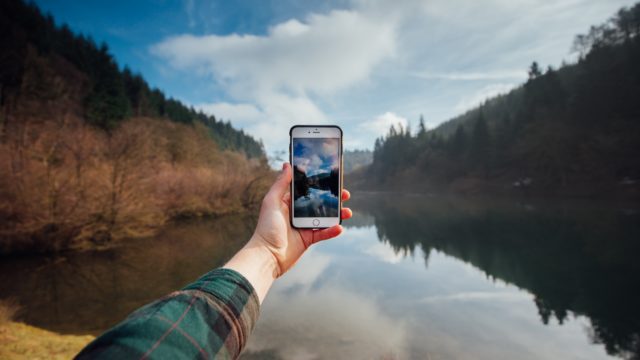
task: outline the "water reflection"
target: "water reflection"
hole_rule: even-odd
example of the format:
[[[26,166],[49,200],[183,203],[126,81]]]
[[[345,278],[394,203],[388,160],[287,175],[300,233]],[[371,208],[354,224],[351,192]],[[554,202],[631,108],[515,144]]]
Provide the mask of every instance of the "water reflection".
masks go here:
[[[640,265],[637,258],[640,253],[640,224],[635,212],[622,208],[583,203],[547,203],[526,204],[473,202],[439,198],[375,197],[358,205],[374,217],[379,238],[397,251],[411,253],[418,247],[427,255],[437,250],[462,260],[481,270],[491,278],[504,281],[532,293],[542,323],[548,324],[553,317],[561,324],[567,320],[570,314],[587,316],[590,321],[589,335],[593,342],[604,344],[608,353],[628,358],[640,356]]]
[[[433,358],[478,359],[571,359],[640,358],[640,264],[636,259],[640,249],[640,223],[635,208],[607,204],[465,200],[433,197],[355,194],[352,204],[355,214],[342,238],[313,247],[292,271],[279,280],[263,305],[261,317],[242,359],[424,359]],[[141,305],[190,282],[208,270],[223,263],[251,234],[255,220],[245,217],[232,217],[181,225],[168,229],[156,238],[137,241],[112,250],[68,255],[53,259],[34,258],[4,259],[0,265],[0,298],[15,297],[23,307],[21,320],[55,331],[80,334],[102,332]]]
[[[396,354],[406,348],[406,331],[403,319],[395,318],[385,313],[376,299],[365,296],[360,292],[341,285],[323,281],[324,275],[329,272],[332,260],[327,254],[318,253],[302,264],[300,270],[284,278],[282,283],[278,283],[278,290],[272,293],[262,313],[258,329],[252,338],[249,354],[269,352],[278,354],[285,359],[373,359],[385,354]]]
[[[377,195],[360,198],[352,203],[356,216],[342,239],[319,246],[277,285],[264,305],[263,316],[249,345],[247,359],[256,358],[456,358],[527,359],[554,358],[573,359],[618,357],[635,359],[640,353],[639,340],[640,269],[635,259],[639,246],[640,231],[635,213],[613,207],[574,203],[538,202],[534,203],[490,202],[421,197],[393,197]]]
[[[136,240],[117,248],[100,251],[90,251],[51,258],[36,257],[12,259],[4,259],[0,264],[0,298],[15,298],[22,308],[19,319],[28,323],[57,332],[78,334],[99,333],[119,322],[132,311],[148,302],[188,284],[210,269],[219,266],[244,244],[251,234],[255,220],[249,217],[229,217],[205,222],[184,223],[168,228],[155,238]]]

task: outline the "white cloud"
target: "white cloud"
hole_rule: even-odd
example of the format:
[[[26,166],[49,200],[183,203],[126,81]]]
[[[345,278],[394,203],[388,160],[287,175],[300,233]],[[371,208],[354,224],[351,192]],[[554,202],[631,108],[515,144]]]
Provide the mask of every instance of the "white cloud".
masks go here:
[[[261,319],[254,331],[247,345],[247,352],[276,349],[283,359],[373,359],[384,358],[384,354],[394,354],[393,358],[407,359],[408,331],[404,320],[390,315],[385,307],[377,302],[375,296],[370,296],[330,284],[322,284],[317,280],[310,286],[303,285],[299,288],[281,285],[280,280],[272,290],[262,306]],[[298,271],[297,266],[292,272]]]
[[[284,89],[298,93],[309,91],[332,91],[349,85],[356,81],[366,78],[372,68],[384,58],[392,55],[394,50],[393,27],[388,24],[376,23],[354,11],[333,11],[326,15],[311,14],[305,23],[293,19],[272,27],[266,36],[242,35],[233,34],[228,36],[209,35],[205,36],[182,35],[171,37],[153,47],[152,52],[170,61],[177,68],[206,67],[214,74],[224,79],[240,81],[249,88],[268,89]]]
[[[370,121],[361,123],[358,127],[361,131],[366,132],[372,135],[379,136],[384,135],[388,133],[391,126],[394,126],[397,130],[400,124],[405,129],[409,123],[407,119],[392,112],[387,112],[380,115]]]
[[[378,242],[368,248],[364,250],[365,253],[374,257],[380,260],[388,263],[395,264],[401,262],[405,258],[406,254],[399,252],[395,252],[389,245]]]
[[[302,287],[309,290],[317,280],[325,273],[331,262],[331,258],[330,256],[317,251],[315,247],[311,247],[307,252],[304,261],[300,261],[293,270],[286,273],[278,280],[278,289],[290,289],[296,287]]]
[[[490,84],[484,87],[472,94],[461,99],[455,107],[455,110],[459,113],[464,112],[480,105],[486,100],[501,94],[505,94],[516,86],[516,83],[496,83],[494,84]]]
[[[477,291],[461,292],[448,295],[429,296],[420,300],[420,302],[432,303],[437,302],[462,301],[483,301],[490,300],[495,302],[500,301],[510,302],[515,301],[524,301],[529,302],[533,300],[533,295],[526,293],[509,289],[506,291]]]
[[[351,0],[345,9],[311,14],[274,24],[264,35],[242,34],[196,36],[188,34],[167,37],[150,50],[174,69],[197,74],[208,81],[215,79],[215,85],[229,101],[199,106],[241,127],[251,134],[263,140],[269,153],[286,148],[289,127],[295,124],[336,123],[343,127],[347,148],[370,148],[375,138],[387,132],[392,116],[416,121],[421,113],[432,127],[477,105],[489,97],[505,92],[525,79],[525,68],[535,59],[541,64],[558,66],[563,59],[571,58],[568,51],[574,35],[588,30],[588,26],[602,22],[621,6],[633,4],[633,0],[560,0],[552,2],[544,0],[489,0],[485,1],[415,0]]]
[[[479,72],[457,72],[435,73],[425,72],[419,73],[415,73],[414,76],[430,80],[434,79],[460,81],[495,80],[524,80],[527,78],[527,74],[525,70],[509,70],[511,71],[497,70],[499,71]]]
[[[395,28],[393,22],[382,22],[357,11],[335,10],[325,14],[310,14],[302,21],[294,19],[274,25],[264,36],[234,34],[226,36],[211,35],[197,36],[187,34],[170,37],[152,47],[151,52],[165,59],[176,69],[197,71],[214,76],[227,92],[240,102],[249,104],[234,105],[222,103],[199,106],[213,112],[218,116],[236,121],[250,133],[263,139],[267,147],[273,150],[281,147],[286,139],[288,127],[300,123],[327,123],[327,117],[311,98],[315,95],[332,94],[367,79],[375,67],[384,60],[393,57],[395,50]]]
[[[231,103],[223,102],[195,105],[194,107],[208,114],[214,115],[219,119],[230,120],[236,126],[243,129],[255,137],[263,140],[269,151],[278,150],[286,146],[289,128],[295,124],[323,124],[328,123],[326,116],[311,100],[303,96],[294,97],[274,92],[259,95],[254,101],[261,106],[250,103]]]

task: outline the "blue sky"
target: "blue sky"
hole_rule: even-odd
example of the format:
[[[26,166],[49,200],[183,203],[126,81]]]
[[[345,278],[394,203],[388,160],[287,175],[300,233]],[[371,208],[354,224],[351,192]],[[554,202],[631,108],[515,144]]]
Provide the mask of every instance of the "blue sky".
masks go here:
[[[410,122],[415,129],[420,114],[424,115],[428,127],[432,127],[475,106],[488,97],[507,91],[526,79],[526,68],[534,59],[544,66],[559,66],[563,60],[571,61],[574,56],[569,51],[574,35],[606,20],[620,7],[634,4],[628,0],[424,0],[379,0],[304,1],[282,0],[224,1],[183,0],[100,1],[36,0],[43,10],[51,12],[58,22],[65,22],[75,30],[107,43],[119,63],[141,73],[151,85],[161,88],[167,94],[224,119],[263,140],[269,153],[287,149],[288,128],[295,124],[339,124],[345,132],[345,148],[371,148],[375,138],[385,133],[391,124]]]

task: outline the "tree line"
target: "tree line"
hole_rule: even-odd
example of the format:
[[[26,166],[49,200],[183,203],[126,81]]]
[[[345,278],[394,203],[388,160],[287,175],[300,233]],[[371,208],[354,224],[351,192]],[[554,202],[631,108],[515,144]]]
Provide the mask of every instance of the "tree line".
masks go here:
[[[25,73],[26,61],[30,46],[35,48],[39,54],[44,56],[54,54],[63,58],[87,76],[89,85],[83,103],[86,122],[110,132],[129,117],[141,117],[167,118],[174,122],[193,124],[197,122],[205,124],[209,130],[209,134],[216,142],[220,148],[243,152],[250,157],[264,157],[263,145],[241,130],[234,129],[228,121],[217,120],[215,116],[206,114],[165,95],[161,90],[151,87],[140,74],[135,73],[126,67],[120,69],[105,43],[99,45],[89,36],[74,33],[66,24],[57,26],[51,14],[44,15],[34,3],[26,3],[21,0],[4,0],[0,5],[0,38],[2,42],[0,49],[0,105],[4,105],[12,93],[18,92]]]
[[[443,186],[470,181],[517,186],[530,185],[544,192],[594,194],[606,187],[635,184],[640,177],[640,148],[636,142],[640,137],[640,103],[637,97],[640,89],[640,3],[628,8],[623,8],[604,24],[592,27],[587,34],[576,36],[572,50],[578,53],[578,62],[555,69],[551,67],[544,69],[535,61],[529,68],[529,78],[525,83],[508,93],[488,100],[482,105],[431,130],[426,129],[422,116],[416,131],[401,125],[392,126],[387,134],[375,141],[372,165],[368,169],[365,177],[369,186],[393,186],[401,178],[417,186],[426,183]]]

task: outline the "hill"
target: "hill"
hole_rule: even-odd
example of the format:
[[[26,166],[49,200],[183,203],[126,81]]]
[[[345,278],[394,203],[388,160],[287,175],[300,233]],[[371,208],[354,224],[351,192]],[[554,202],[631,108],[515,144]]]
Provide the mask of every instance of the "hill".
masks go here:
[[[414,191],[451,191],[469,193],[489,192],[573,196],[639,196],[638,183],[640,176],[640,100],[640,3],[630,8],[624,8],[604,24],[592,27],[588,33],[576,36],[574,48],[580,55],[578,62],[555,69],[550,67],[544,71],[534,62],[530,68],[528,81],[507,94],[486,101],[483,105],[445,123],[433,130],[425,131],[423,123],[415,135],[400,126],[391,128],[386,136],[376,140],[372,165],[359,173],[354,185],[370,189],[410,189]]]
[[[89,37],[74,34],[66,25],[58,26],[50,15],[44,16],[35,5],[14,0],[0,2],[0,166],[0,253],[57,251],[77,248],[102,246],[114,240],[151,234],[166,222],[177,218],[214,215],[251,209],[257,206],[271,175],[261,143],[225,122],[196,111],[150,87],[142,77],[118,66],[105,45],[97,46]]]
[[[349,173],[357,170],[371,164],[373,153],[369,150],[349,150],[344,152],[343,161],[344,174]]]
[[[199,121],[210,129],[210,135],[216,142],[220,148],[245,152],[250,157],[259,157],[264,156],[261,144],[240,130],[233,129],[228,122],[218,121],[214,116],[210,116],[186,106],[179,101],[165,96],[163,92],[150,86],[139,74],[134,74],[126,66],[121,71],[110,53],[106,42],[98,45],[88,36],[74,34],[66,24],[58,26],[50,14],[44,16],[35,4],[24,2],[20,0],[5,0],[0,5],[0,38],[2,42],[0,49],[0,85],[0,104],[5,105],[10,104],[19,94],[21,87],[30,86],[30,92],[34,95],[57,97],[56,89],[46,88],[37,83],[40,78],[30,79],[26,77],[34,53],[57,63],[65,63],[66,68],[77,70],[82,74],[81,83],[84,87],[80,95],[84,120],[103,129],[113,129],[121,122],[132,117],[166,118],[179,123],[192,124]],[[29,79],[35,83],[25,84]]]

